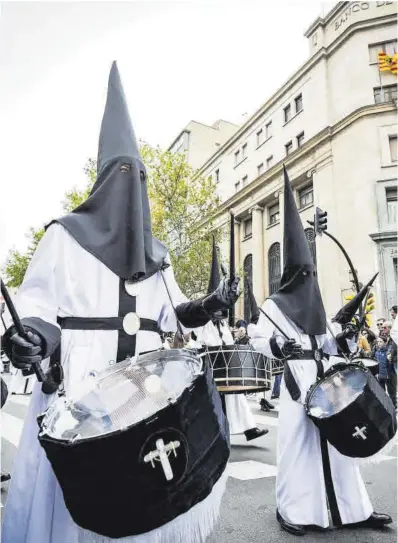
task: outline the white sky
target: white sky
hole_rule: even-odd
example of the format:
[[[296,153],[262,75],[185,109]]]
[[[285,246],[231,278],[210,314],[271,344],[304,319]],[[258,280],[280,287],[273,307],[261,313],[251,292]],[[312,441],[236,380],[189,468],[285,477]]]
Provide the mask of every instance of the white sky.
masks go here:
[[[96,156],[98,136],[105,98],[108,73],[113,59],[118,61],[137,137],[155,145],[168,146],[186,124],[192,119],[209,124],[220,118],[241,124],[244,113],[252,114],[308,57],[308,43],[302,34],[319,14],[326,13],[332,3],[273,1],[218,1],[178,2],[145,0],[134,2],[78,2],[1,3],[0,10],[0,263],[4,260],[10,248],[26,249],[25,234],[30,226],[38,226],[60,215],[63,196],[67,190],[84,182],[82,170],[87,158]]]

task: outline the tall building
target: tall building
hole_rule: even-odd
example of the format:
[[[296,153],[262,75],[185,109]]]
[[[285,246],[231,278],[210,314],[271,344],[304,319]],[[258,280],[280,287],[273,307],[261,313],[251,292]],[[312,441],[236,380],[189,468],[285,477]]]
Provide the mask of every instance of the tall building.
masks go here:
[[[238,125],[223,120],[219,120],[210,126],[194,121],[190,121],[187,126],[183,129],[168,148],[169,151],[177,153],[185,153],[189,163],[193,168],[198,169],[232,136],[239,129]]]
[[[326,310],[331,315],[339,308],[352,287],[348,264],[339,250],[328,237],[314,239],[314,232],[307,222],[313,219],[315,205],[328,212],[328,230],[343,244],[351,258],[362,282],[366,282],[376,271],[380,272],[375,288],[376,316],[386,316],[391,305],[396,304],[397,278],[397,76],[390,71],[379,73],[377,58],[380,50],[392,55],[397,49],[397,3],[390,1],[371,2],[338,2],[325,17],[316,19],[305,34],[309,44],[309,58],[283,86],[241,127],[200,166],[199,175],[213,175],[222,201],[216,219],[216,225],[224,228],[228,223],[228,209],[235,210],[238,261],[240,269],[252,278],[255,296],[259,304],[278,288],[282,267],[283,184],[282,165],[286,165],[314,257]],[[237,316],[244,316],[247,312],[243,298],[237,310]],[[227,258],[227,246],[220,249]]]

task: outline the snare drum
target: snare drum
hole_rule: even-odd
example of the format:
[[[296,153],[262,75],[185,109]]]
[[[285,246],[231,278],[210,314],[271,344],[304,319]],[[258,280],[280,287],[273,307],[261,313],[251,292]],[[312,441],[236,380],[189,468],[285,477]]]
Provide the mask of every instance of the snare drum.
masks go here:
[[[386,394],[369,370],[364,368],[358,364],[351,363],[347,364],[343,363],[331,367],[322,378],[311,387],[307,395],[305,405],[307,414],[319,429],[322,436],[326,438],[341,454],[349,457],[364,458],[374,455],[382,449],[394,436],[397,430],[397,424],[394,407],[391,400]]]
[[[233,394],[249,392],[259,392],[269,390],[271,387],[272,365],[263,354],[252,349],[250,345],[225,345],[223,346],[206,347],[198,352],[199,355],[206,365],[210,367],[219,392]]]
[[[169,522],[206,498],[225,470],[229,455],[229,432],[210,368],[203,368],[201,360],[190,352],[182,350],[165,350],[143,355],[133,364],[129,359],[84,380],[71,397],[63,397],[56,400],[38,420],[40,428],[39,440],[46,453],[62,490],[66,506],[78,527],[115,540],[151,531]],[[217,512],[204,508],[195,520],[201,526],[217,516]]]
[[[354,358],[352,361],[355,363],[360,363],[364,365],[372,374],[374,376],[378,375],[379,371],[379,365],[378,361],[370,358],[358,357],[359,358]]]

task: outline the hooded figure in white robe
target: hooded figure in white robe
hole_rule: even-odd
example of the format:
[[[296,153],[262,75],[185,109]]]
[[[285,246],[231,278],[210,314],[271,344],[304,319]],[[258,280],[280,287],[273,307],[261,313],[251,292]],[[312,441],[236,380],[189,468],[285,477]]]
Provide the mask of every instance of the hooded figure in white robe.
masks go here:
[[[225,410],[228,421],[231,435],[244,434],[248,442],[266,434],[268,430],[260,430],[257,426],[248,402],[244,394],[222,394],[223,401],[225,402]],[[214,314],[214,318],[204,326],[197,336],[197,340],[204,346],[212,347],[226,345],[230,346],[234,345],[234,340],[229,328],[227,321],[227,313],[220,311]],[[208,293],[214,292],[215,288],[220,282],[220,269],[217,254],[215,239],[213,236],[213,246],[211,271],[208,289]]]
[[[20,337],[12,326],[4,335],[4,346],[15,367],[29,371],[34,363],[42,363],[42,367],[56,377],[61,375],[59,367],[63,369],[65,394],[73,394],[75,387],[93,371],[100,371],[129,357],[135,358],[140,353],[162,348],[160,332],[175,332],[177,328],[177,315],[185,330],[203,326],[211,319],[212,312],[227,307],[237,299],[237,280],[232,286],[225,280],[213,293],[201,300],[188,302],[176,283],[166,247],[152,236],[145,170],[138,149],[117,67],[115,62],[110,73],[107,100],[100,135],[96,182],[88,199],[70,214],[50,223],[32,259],[15,301],[17,310],[29,337]],[[44,394],[40,382],[34,389],[15,461],[12,480],[4,515],[1,543],[109,543],[115,540],[81,528],[74,522],[65,504],[62,492],[49,462],[39,443],[37,416],[45,411],[57,398],[57,394]],[[120,543],[202,543],[212,530],[216,521],[226,481],[224,472],[206,496],[189,510],[163,525],[145,533],[116,539]],[[112,470],[112,459],[103,470]]]
[[[343,456],[320,435],[318,429],[307,416],[303,405],[309,388],[317,381],[318,365],[326,371],[333,363],[321,354],[337,355],[341,344],[350,336],[351,332],[342,331],[339,322],[334,323],[334,336],[327,332],[326,317],[317,280],[316,271],[286,171],[284,171],[285,182],[284,195],[284,269],[279,290],[265,301],[261,309],[271,318],[273,323],[261,312],[258,324],[250,330],[252,345],[268,357],[285,360],[285,372],[281,388],[277,456],[276,500],[277,504],[277,518],[283,529],[295,535],[303,535],[308,528],[313,525],[323,528],[329,527],[329,507],[333,525],[337,526],[362,522],[369,527],[382,526],[391,522],[391,517],[374,513],[363,481],[356,460]],[[286,383],[292,378],[296,384],[298,397],[294,401]],[[333,336],[338,339],[338,346]]]

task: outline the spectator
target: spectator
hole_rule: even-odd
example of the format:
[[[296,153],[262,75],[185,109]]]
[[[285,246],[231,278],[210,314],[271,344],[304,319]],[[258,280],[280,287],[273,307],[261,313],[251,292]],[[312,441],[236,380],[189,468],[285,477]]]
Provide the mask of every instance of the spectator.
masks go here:
[[[382,318],[379,318],[377,321],[377,329],[380,336],[382,333],[382,327],[386,319]]]
[[[368,333],[367,329],[362,329],[358,339],[358,344],[357,342],[358,350],[357,355],[360,356],[365,357],[369,357],[371,353],[371,349],[367,338]]]
[[[370,348],[371,351],[369,356],[374,359],[376,350],[377,349],[376,336],[371,329],[367,329],[367,340],[369,344]]]
[[[395,306],[392,306],[390,310],[390,314],[392,321],[396,321],[395,320],[397,313],[397,305],[393,305]]]
[[[235,344],[241,345],[245,345],[249,344],[249,337],[247,333],[247,328],[244,326],[240,326],[237,331],[235,338]]]
[[[383,325],[383,332],[386,336],[387,352],[388,369],[389,377],[386,383],[387,387],[388,393],[392,400],[396,409],[397,406],[397,374],[396,370],[397,362],[397,347],[391,336],[392,323],[389,321],[385,321]]]
[[[375,353],[375,357],[379,364],[378,377],[379,382],[383,389],[386,390],[386,382],[389,377],[388,370],[387,349],[387,345],[386,341],[382,336],[377,339],[377,348]]]

